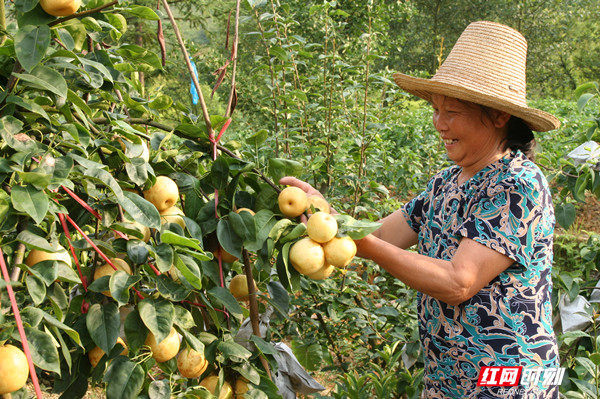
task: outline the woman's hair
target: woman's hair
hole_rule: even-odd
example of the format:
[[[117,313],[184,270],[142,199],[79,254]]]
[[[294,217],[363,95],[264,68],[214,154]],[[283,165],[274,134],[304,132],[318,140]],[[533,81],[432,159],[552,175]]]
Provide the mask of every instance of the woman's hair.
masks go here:
[[[504,145],[504,150],[510,149],[510,150],[515,151],[519,150],[530,160],[534,163],[535,159],[536,141],[532,130],[522,119],[512,115],[506,125],[507,129],[507,134]],[[491,117],[491,108],[481,105],[479,105],[484,113],[489,117]]]
[[[504,147],[504,149],[510,149],[513,151],[519,150],[525,154],[531,161],[535,161],[535,157],[536,141],[531,128],[521,119],[512,115],[507,124],[507,135]]]

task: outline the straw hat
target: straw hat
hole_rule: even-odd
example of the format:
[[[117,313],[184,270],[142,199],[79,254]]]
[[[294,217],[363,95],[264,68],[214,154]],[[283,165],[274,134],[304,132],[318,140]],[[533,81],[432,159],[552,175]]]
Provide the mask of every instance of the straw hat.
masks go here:
[[[533,131],[548,131],[560,127],[560,121],[552,115],[543,111],[528,107],[526,101],[526,66],[527,44],[526,39],[517,31],[507,26],[493,22],[479,21],[470,24],[461,35],[450,53],[432,79],[418,78],[402,74],[393,74],[396,84],[406,91],[430,102],[432,94],[439,94],[475,103],[506,112],[522,119]]]

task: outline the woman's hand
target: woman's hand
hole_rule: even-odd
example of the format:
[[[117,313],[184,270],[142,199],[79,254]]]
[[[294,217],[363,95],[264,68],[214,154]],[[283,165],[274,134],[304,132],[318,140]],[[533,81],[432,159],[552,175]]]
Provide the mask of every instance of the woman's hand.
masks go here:
[[[279,183],[283,185],[295,186],[303,190],[308,196],[317,195],[323,198],[322,194],[308,183],[294,177],[289,176],[285,176],[279,180]]]

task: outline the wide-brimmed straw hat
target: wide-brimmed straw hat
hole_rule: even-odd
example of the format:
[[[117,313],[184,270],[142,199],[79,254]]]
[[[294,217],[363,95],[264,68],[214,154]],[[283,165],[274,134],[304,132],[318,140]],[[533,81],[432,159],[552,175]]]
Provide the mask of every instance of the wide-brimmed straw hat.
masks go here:
[[[526,97],[526,67],[527,45],[526,39],[517,31],[505,25],[486,21],[478,21],[470,24],[461,35],[448,56],[432,79],[419,78],[397,73],[393,75],[396,84],[406,91],[431,102],[432,94],[439,94],[471,102],[506,112],[520,118],[534,131],[548,131],[560,127],[560,121],[551,114],[527,106]]]

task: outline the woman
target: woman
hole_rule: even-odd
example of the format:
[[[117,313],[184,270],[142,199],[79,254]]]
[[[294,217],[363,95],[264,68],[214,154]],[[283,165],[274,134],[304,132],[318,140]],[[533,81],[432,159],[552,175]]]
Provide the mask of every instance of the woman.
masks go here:
[[[521,34],[506,26],[489,22],[475,22],[468,26],[435,76],[430,80],[395,74],[395,81],[403,89],[429,101],[434,109],[433,122],[454,165],[436,174],[423,192],[400,209],[382,220],[382,226],[374,233],[357,242],[359,255],[372,260],[417,291],[420,336],[424,355],[424,398],[558,398],[558,387],[537,383],[520,385],[520,380],[513,380],[515,388],[477,386],[482,368],[496,366],[521,366],[524,372],[558,367],[558,351],[552,327],[551,274],[553,231],[555,222],[550,191],[543,175],[529,157],[534,143],[532,131],[548,131],[559,127],[559,122],[554,116],[526,106],[525,85],[526,41]],[[309,184],[287,176],[280,183],[297,186],[312,194],[318,193]],[[418,243],[418,253],[404,250]]]

